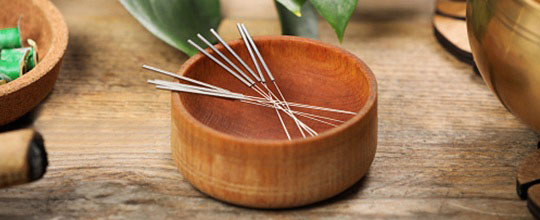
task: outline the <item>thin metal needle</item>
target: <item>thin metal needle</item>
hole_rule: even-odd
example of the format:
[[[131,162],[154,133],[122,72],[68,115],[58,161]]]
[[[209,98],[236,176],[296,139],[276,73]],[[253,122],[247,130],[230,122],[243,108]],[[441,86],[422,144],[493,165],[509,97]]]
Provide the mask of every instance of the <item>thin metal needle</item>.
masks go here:
[[[332,123],[321,120],[311,116],[308,116],[310,115],[302,112],[294,111],[293,112],[303,117],[305,117],[312,120],[318,121],[318,122],[326,124],[331,126],[335,127],[338,126]],[[274,108],[272,105],[255,102],[251,101],[241,100],[239,101],[242,102],[255,105],[262,106],[270,108]]]
[[[253,71],[234,51],[212,28],[211,31],[213,34],[224,46],[248,71],[257,81],[261,82],[261,80]],[[204,42],[234,68],[241,73],[244,77],[248,78],[240,69],[210,43],[202,36],[198,35],[199,38]],[[253,60],[254,58],[253,54],[249,45],[245,40],[247,38],[243,37],[247,48]],[[253,61],[259,73],[261,77],[262,75],[260,69],[256,61],[254,59]],[[280,115],[279,111],[275,110],[284,128],[286,128]],[[270,94],[269,97],[271,98],[268,100],[272,101],[272,94],[270,90],[265,86]],[[305,139],[305,135],[301,129],[299,128],[302,135]],[[255,85],[256,89],[264,93],[262,90]],[[288,131],[286,131],[288,137],[289,136]],[[295,119],[295,123],[297,123]]]
[[[342,110],[329,108],[304,104],[292,102],[286,102],[291,106],[298,107],[324,111],[339,113],[352,115],[356,115],[357,113],[349,111]],[[245,97],[251,97],[256,99],[260,99],[259,97],[247,96]],[[279,101],[278,100],[279,104],[284,104],[283,102]]]
[[[241,75],[243,76],[239,76],[236,72],[232,70],[220,61],[215,57],[207,52],[207,51],[203,49],[191,40],[188,40],[188,42],[202,53],[208,57],[213,61],[223,68],[228,72],[234,76],[236,78],[244,83],[247,87],[252,88],[255,84],[255,82],[244,74]],[[254,89],[257,92],[262,96],[266,98],[268,98],[268,96],[263,93],[260,93],[258,90]],[[220,53],[220,55],[224,55],[222,54]],[[246,77],[245,79],[242,77]]]
[[[222,93],[210,92],[199,90],[191,89],[180,87],[173,87],[161,85],[157,85],[156,88],[160,89],[176,91],[181,92],[193,93],[197,94],[213,96],[224,98],[233,99],[238,99],[239,97],[234,95],[226,94]]]
[[[276,86],[276,83],[274,82],[274,78],[267,66],[259,51],[247,29],[244,24],[236,24],[239,29],[243,37],[247,38],[247,40],[251,46],[253,50],[259,59],[271,81],[273,81],[275,86]],[[305,135],[301,127],[300,122],[295,116],[294,118],[294,114],[291,114],[292,118],[295,122],[303,137],[305,138]],[[286,108],[292,113],[291,110],[278,87],[277,86],[276,88],[281,95]],[[275,96],[267,86],[265,82],[263,80],[262,83],[267,90],[270,94]],[[259,73],[264,80],[263,76],[262,71],[261,72],[258,68]],[[280,99],[276,97],[277,101],[278,100]],[[250,54],[253,56],[253,53]]]
[[[244,24],[241,24],[241,26],[244,31],[244,33],[248,39],[248,40],[251,44],[255,53],[259,59],[262,65],[273,84],[276,89],[277,90],[287,109],[292,112],[292,111],[279,87],[275,81],[275,79],[273,75],[269,69],[265,61],[264,60],[252,38]],[[267,87],[267,89],[270,93],[270,89],[264,84],[265,87]],[[276,97],[277,101],[278,100],[280,99]],[[299,126],[298,124],[297,122],[297,126]]]
[[[143,68],[159,73],[176,78],[196,84],[210,88],[215,88],[213,89],[220,90],[229,92],[231,91],[212,85],[193,79],[170,72],[163,70],[147,65],[143,65]],[[339,113],[343,114],[356,115],[357,113],[349,111],[323,107],[317,106],[298,103],[292,102],[286,102],[291,106],[316,110],[325,111]],[[258,97],[251,96],[247,96],[245,97],[250,97],[256,99],[261,99]],[[283,105],[284,103],[278,100],[278,104]]]
[[[243,40],[250,55],[258,73],[259,73],[260,81],[264,83],[265,81],[265,79],[261,71],[257,61],[250,46],[249,47],[250,43],[243,30],[239,23],[237,23],[237,27]]]
[[[173,82],[161,80],[156,80],[158,79],[154,80],[148,80],[147,82],[155,85],[158,86],[179,87],[191,89],[195,89],[197,90],[209,92],[226,94],[233,95],[241,97],[240,94],[238,94],[230,92],[225,92],[218,90],[207,88],[189,85],[187,84],[181,84]]]
[[[182,92],[192,93],[196,94],[207,95],[225,98],[233,99],[237,99],[238,97],[221,93],[209,92],[193,89],[178,87],[171,87],[167,86],[157,85],[156,88],[160,89],[177,91]],[[279,109],[281,110],[288,114],[285,109]],[[289,138],[291,137],[289,136],[288,136]]]
[[[163,70],[150,66],[146,65],[143,65],[143,68],[156,72],[169,76],[183,80],[189,82],[203,86],[219,90],[228,91],[228,90],[215,86],[196,80],[186,77]]]
[[[237,66],[228,58],[215,47],[205,38],[201,34],[197,34],[198,38],[202,41],[215,52],[224,60],[237,71],[237,72],[251,83],[252,81],[254,84],[254,81],[248,76]]]
[[[254,84],[255,84],[252,80],[248,78],[247,80],[240,76],[235,72],[225,65],[220,61],[212,55],[198,45],[194,42],[192,40],[188,40],[188,44],[189,43],[198,50],[227,71],[231,74],[236,78],[242,82],[249,87],[250,87]]]
[[[202,53],[208,57],[219,65],[245,84],[250,88],[251,88],[257,92],[262,96],[270,100],[268,96],[265,95],[258,90],[252,87],[255,83],[252,79],[248,77],[242,72],[241,73],[243,77],[240,77],[239,75],[229,68],[216,58],[203,49],[191,40],[188,40],[188,42]],[[291,140],[291,139],[290,135],[278,110],[276,104],[274,104],[276,107],[276,112],[280,121],[281,124],[289,140]],[[218,53],[218,55],[223,55],[222,53]],[[246,76],[246,79],[242,78]],[[212,48],[213,46],[210,48],[214,49],[216,48]]]
[[[241,94],[240,93],[228,92],[196,86],[161,80],[155,80],[148,80],[148,84],[149,83],[156,85],[156,88],[163,89],[167,89],[175,91],[187,92],[206,95],[215,96],[225,98],[234,99],[238,100],[242,102],[252,102],[258,105],[274,108],[273,105],[263,103],[259,101],[248,98]],[[299,111],[292,111],[300,115],[305,115],[305,117],[321,118],[326,120],[340,122],[345,122],[343,121],[318,115],[308,113]],[[328,122],[323,122],[321,120],[316,120],[327,124],[334,125]],[[280,110],[285,111],[281,107]],[[194,92],[191,91],[198,90]],[[315,120],[317,119],[313,119],[311,120]]]
[[[221,37],[214,29],[210,29],[210,31],[223,46],[235,57],[237,61],[239,61],[242,65],[256,80],[256,81],[260,82],[262,80],[257,75],[240,57],[222,38]]]
[[[266,64],[260,53],[249,32],[245,26],[244,24],[237,24],[243,31],[253,49],[253,50],[259,59],[263,67],[267,73],[267,74],[272,82],[273,81],[275,80],[272,74]]]
[[[269,93],[270,98],[271,102],[273,100],[271,91],[266,87],[265,83],[265,79],[260,68],[251,48],[250,43],[243,30],[239,24],[237,24],[238,29],[247,49],[252,60],[255,66],[260,78],[259,82],[261,82],[265,87]],[[303,137],[305,138],[305,134],[304,133],[298,124],[297,119],[293,117],[293,118],[299,129]],[[276,111],[280,120],[281,121],[282,121],[281,116],[278,111]],[[276,104],[273,105],[277,108],[279,106]],[[281,124],[285,127],[284,123]],[[239,57],[236,59],[240,59]]]

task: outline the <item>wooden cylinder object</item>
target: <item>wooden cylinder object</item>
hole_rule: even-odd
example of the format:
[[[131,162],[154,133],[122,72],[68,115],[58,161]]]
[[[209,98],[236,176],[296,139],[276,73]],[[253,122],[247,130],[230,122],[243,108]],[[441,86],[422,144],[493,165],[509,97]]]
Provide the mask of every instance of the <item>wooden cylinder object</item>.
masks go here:
[[[365,175],[374,158],[377,142],[377,90],[375,77],[367,66],[358,58],[342,49],[313,40],[288,36],[254,37],[257,45],[273,74],[287,101],[358,112],[355,116],[290,107],[294,109],[347,121],[336,128],[304,118],[299,118],[320,134],[303,140],[294,122],[283,113],[285,123],[294,138],[290,142],[286,137],[274,109],[250,105],[236,101],[191,94],[172,93],[171,111],[172,115],[171,138],[172,155],[181,173],[198,189],[214,198],[238,205],[261,208],[283,208],[307,205],[333,196],[350,187]],[[181,67],[180,74],[236,92],[256,96],[256,94],[202,54],[196,54]],[[255,70],[244,44],[239,40],[229,42],[232,48]],[[218,50],[225,51],[222,45],[217,45]],[[225,52],[230,59],[235,60],[229,53]],[[269,86],[277,94],[270,82]]]
[[[42,177],[45,173],[48,162],[43,140],[40,134],[30,129],[24,129],[15,131],[0,133],[0,188],[33,181]]]

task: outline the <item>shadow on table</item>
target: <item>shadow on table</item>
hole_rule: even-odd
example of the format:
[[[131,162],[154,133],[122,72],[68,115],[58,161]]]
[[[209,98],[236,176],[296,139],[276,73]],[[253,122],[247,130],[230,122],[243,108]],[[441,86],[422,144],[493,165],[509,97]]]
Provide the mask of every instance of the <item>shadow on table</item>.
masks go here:
[[[285,211],[299,211],[313,209],[329,205],[354,198],[361,190],[365,188],[366,182],[368,178],[368,173],[354,184],[350,187],[344,191],[334,196],[324,200],[308,205],[297,207],[290,208],[274,209],[252,208],[245,207],[219,200],[214,200],[231,206],[243,209],[250,210],[269,212],[273,212],[275,213]],[[205,193],[200,192],[203,194]],[[210,198],[212,197],[207,197]]]
[[[10,131],[32,127],[34,122],[38,116],[40,111],[41,111],[41,104],[39,104],[39,105],[18,119],[6,125],[2,126],[0,126],[0,133]],[[46,101],[47,100],[49,96],[47,96],[42,102],[42,103]]]
[[[365,188],[366,182],[369,177],[368,176],[368,172],[367,174],[354,184],[350,187],[344,191],[332,197],[322,201],[309,205],[296,208],[286,209],[282,209],[285,210],[304,210],[311,209],[323,206],[329,205],[354,198],[361,190]]]

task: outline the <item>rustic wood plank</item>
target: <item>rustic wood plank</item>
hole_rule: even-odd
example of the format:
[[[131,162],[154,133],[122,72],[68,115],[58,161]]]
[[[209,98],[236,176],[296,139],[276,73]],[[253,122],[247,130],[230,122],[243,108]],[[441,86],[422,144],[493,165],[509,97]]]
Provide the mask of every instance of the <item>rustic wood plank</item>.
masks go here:
[[[35,126],[44,136],[50,160],[50,167],[43,179],[34,183],[0,190],[0,218],[22,217],[33,218],[149,218],[193,218],[250,219],[263,217],[290,219],[320,218],[341,219],[374,218],[467,218],[482,219],[505,218],[531,218],[524,201],[519,200],[515,192],[515,178],[517,166],[526,155],[534,151],[538,136],[508,113],[469,66],[458,61],[441,47],[432,35],[431,18],[434,4],[421,0],[402,2],[387,0],[362,0],[347,30],[342,46],[362,59],[371,67],[377,78],[379,87],[379,143],[375,160],[366,178],[347,192],[328,201],[299,209],[272,211],[247,209],[229,205],[209,198],[193,188],[178,172],[171,158],[169,145],[170,123],[170,93],[154,90],[144,82],[148,78],[163,78],[140,68],[143,63],[154,65],[170,70],[177,70],[187,57],[146,32],[116,1],[105,0],[85,1],[54,0],[70,27],[70,44],[58,81],[52,94],[35,112]],[[253,19],[245,23],[254,34],[279,34],[279,26],[276,19]],[[334,31],[326,23],[320,22],[321,40],[338,45]],[[236,19],[225,19],[220,30],[228,39],[237,38],[233,26]]]

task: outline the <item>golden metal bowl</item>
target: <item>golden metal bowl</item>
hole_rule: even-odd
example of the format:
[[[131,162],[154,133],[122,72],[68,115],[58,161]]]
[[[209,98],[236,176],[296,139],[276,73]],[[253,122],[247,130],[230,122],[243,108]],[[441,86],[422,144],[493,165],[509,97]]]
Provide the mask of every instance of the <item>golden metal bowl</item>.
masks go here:
[[[475,61],[485,82],[493,91],[506,108],[538,132],[540,132],[540,0],[467,0],[467,19],[468,35]]]

